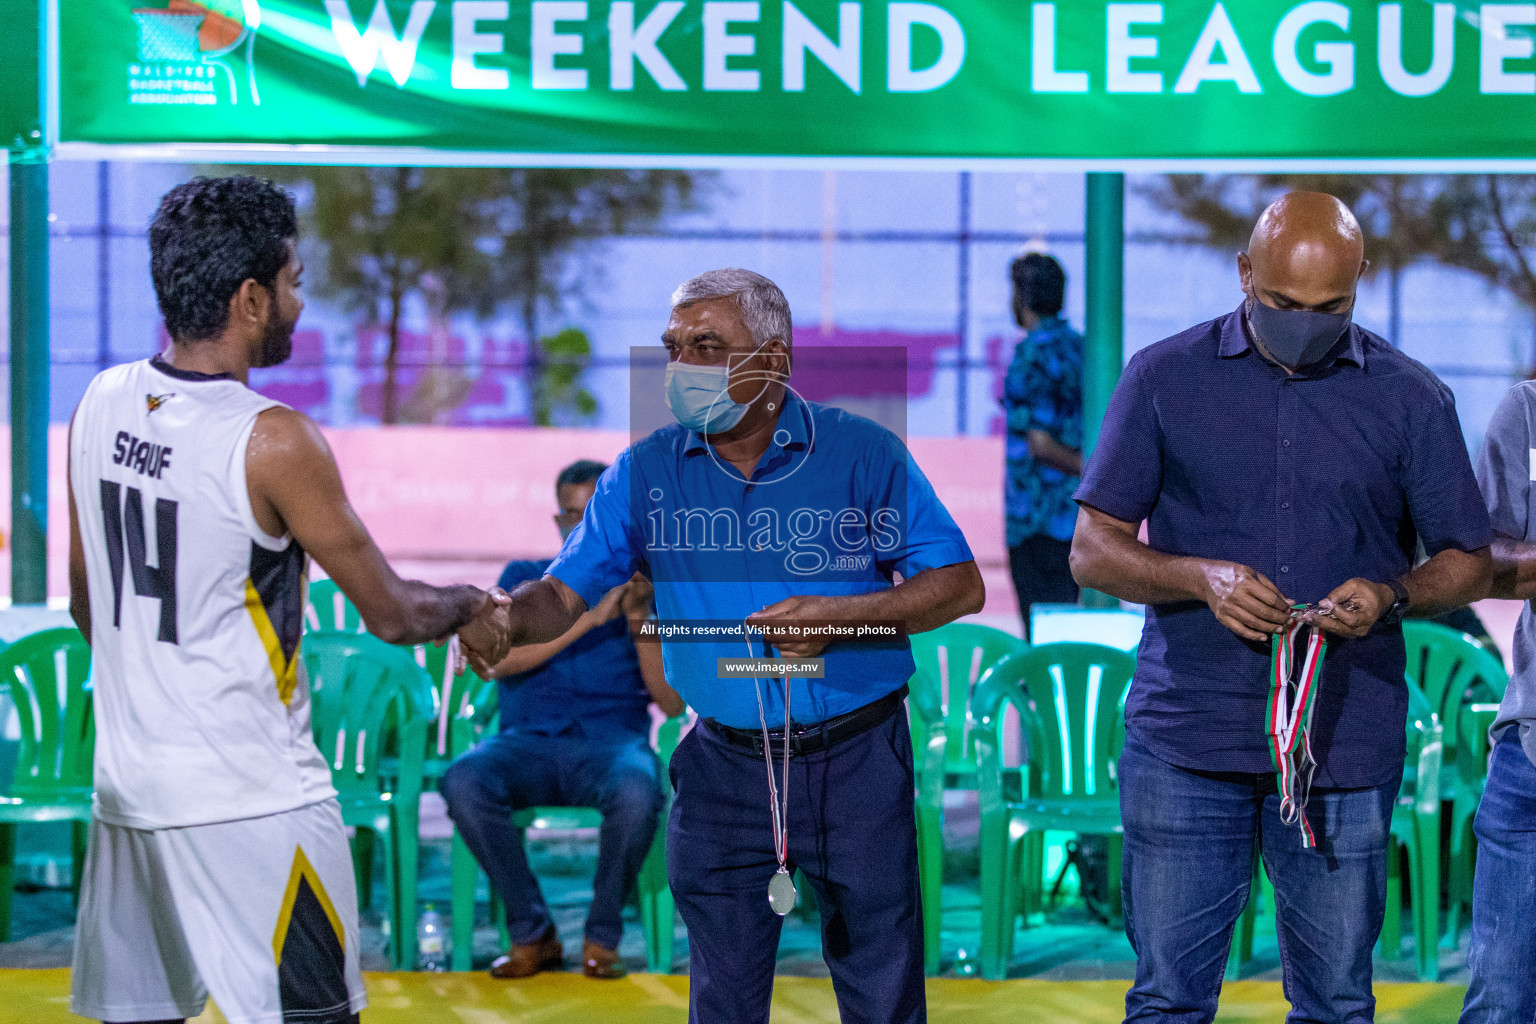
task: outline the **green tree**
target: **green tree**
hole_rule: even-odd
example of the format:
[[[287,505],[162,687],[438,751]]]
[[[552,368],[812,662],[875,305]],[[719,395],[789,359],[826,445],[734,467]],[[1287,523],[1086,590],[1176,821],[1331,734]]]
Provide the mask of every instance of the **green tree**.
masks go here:
[[[564,371],[556,372],[565,362],[582,370],[590,359],[589,346],[578,353],[569,343],[571,335],[564,330],[547,340],[541,330],[543,315],[562,316],[569,305],[582,302],[602,276],[601,243],[614,236],[650,230],[669,216],[697,208],[713,186],[713,179],[694,173],[672,170],[508,169],[497,172],[502,187],[485,208],[494,258],[496,294],[514,305],[528,345],[528,383],[536,423],[548,423],[558,403],[586,393],[569,389]],[[596,410],[595,400],[588,410],[581,402],[565,410],[588,419]]]
[[[1477,175],[1448,177],[1435,203],[1436,257],[1445,264],[1468,270],[1506,291],[1536,316],[1536,198],[1536,175]],[[1536,365],[1527,369],[1526,378],[1536,378]]]
[[[547,358],[543,373],[539,375],[531,393],[533,420],[539,426],[555,426],[560,419],[588,420],[597,412],[597,400],[582,383],[582,377],[590,361],[591,349],[587,335],[579,329],[567,327],[553,335],[541,339],[540,348]]]
[[[1234,253],[1246,247],[1255,221],[1269,203],[1288,191],[1300,190],[1329,192],[1352,208],[1361,225],[1369,267],[1367,274],[1386,273],[1389,290],[1389,340],[1398,345],[1400,338],[1400,284],[1402,272],[1416,262],[1443,256],[1443,233],[1437,211],[1444,180],[1430,175],[1168,175],[1152,183],[1144,192],[1157,207],[1176,214],[1203,230],[1203,242],[1213,248]]]
[[[1372,273],[1386,272],[1389,286],[1389,341],[1400,342],[1400,281],[1403,270],[1424,259],[1468,271],[1510,294],[1531,313],[1536,330],[1536,175],[1321,175],[1201,176],[1169,175],[1151,184],[1144,192],[1154,204],[1202,228],[1206,244],[1231,252],[1245,246],[1253,223],[1266,204],[1287,191],[1301,189],[1329,192],[1351,206],[1361,223]],[[1524,375],[1536,379],[1536,364]]]
[[[402,309],[407,294],[422,294],[439,329],[450,315],[466,311],[485,318],[506,307],[518,319],[528,346],[527,385],[537,421],[548,421],[561,408],[583,420],[596,413],[595,398],[574,384],[590,359],[590,347],[579,353],[563,341],[550,348],[540,329],[544,316],[563,316],[569,304],[579,304],[602,273],[602,243],[615,235],[650,230],[668,216],[698,207],[710,179],[695,173],[663,170],[585,169],[297,167],[250,170],[298,185],[317,294],[333,297],[382,328],[388,337],[383,395],[383,423],[393,424],[405,418],[430,422],[468,394],[467,382],[435,366],[402,409],[397,384]],[[576,376],[544,379],[562,359],[576,368]]]
[[[406,296],[432,282],[440,282],[444,313],[468,309],[487,313],[494,305],[494,269],[483,244],[483,207],[500,192],[496,173],[492,170],[395,167],[304,167],[300,168],[263,168],[259,172],[306,185],[301,191],[301,207],[316,294],[335,298],[384,330],[387,338],[381,420],[388,425],[401,421],[398,381],[402,313]]]

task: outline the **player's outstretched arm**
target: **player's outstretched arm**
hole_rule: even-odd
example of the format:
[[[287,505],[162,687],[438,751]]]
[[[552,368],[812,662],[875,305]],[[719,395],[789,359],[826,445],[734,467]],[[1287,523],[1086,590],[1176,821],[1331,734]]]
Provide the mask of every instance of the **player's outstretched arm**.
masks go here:
[[[417,581],[402,580],[389,565],[348,501],[334,458],[320,430],[306,415],[286,408],[272,408],[258,415],[247,452],[246,472],[253,513],[262,529],[275,536],[291,534],[356,605],[369,631],[387,642],[403,645],[446,638],[475,620],[488,618],[495,612],[492,596],[471,585],[436,587]],[[492,640],[480,638],[481,649]]]

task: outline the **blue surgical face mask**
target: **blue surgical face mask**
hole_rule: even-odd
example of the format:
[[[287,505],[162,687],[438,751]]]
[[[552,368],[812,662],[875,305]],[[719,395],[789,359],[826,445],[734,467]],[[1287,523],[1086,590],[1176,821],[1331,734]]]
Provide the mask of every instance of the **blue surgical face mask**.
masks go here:
[[[687,364],[675,360],[667,364],[664,379],[665,396],[669,408],[681,426],[700,434],[715,434],[730,430],[739,423],[751,405],[766,391],[767,381],[752,402],[738,403],[729,394],[730,366],[702,366]],[[759,346],[748,358],[760,352],[763,346]]]

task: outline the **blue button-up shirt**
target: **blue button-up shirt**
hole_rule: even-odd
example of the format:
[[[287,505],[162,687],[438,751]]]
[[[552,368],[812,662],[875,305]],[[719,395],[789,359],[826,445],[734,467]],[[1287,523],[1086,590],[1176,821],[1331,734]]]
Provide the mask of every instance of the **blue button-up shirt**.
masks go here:
[[[1006,539],[1010,547],[1042,534],[1063,541],[1071,539],[1078,509],[1072,497],[1080,479],[1053,467],[1037,463],[1029,448],[1027,437],[1030,430],[1042,430],[1069,448],[1082,448],[1082,339],[1060,316],[1046,317],[1017,346],[1005,377],[1003,403],[1006,415],[1006,464],[1005,487]]]
[[[638,569],[653,579],[661,624],[740,624],[749,614],[794,595],[854,595],[890,588],[895,573],[907,579],[924,570],[973,560],[967,542],[898,437],[871,421],[836,408],[805,402],[789,392],[772,442],[748,481],[694,433],[674,424],[656,431],[624,451],[601,477],[583,518],[548,571],[591,605]],[[791,709],[795,722],[811,723],[854,710],[900,687],[914,671],[909,645],[904,638],[894,642],[835,642],[824,651],[825,678],[791,680]],[[763,646],[738,634],[715,640],[664,640],[663,657],[667,680],[698,713],[737,728],[757,728],[759,715],[753,679],[717,678],[717,658],[763,655]],[[769,724],[783,720],[779,681],[760,682]]]
[[[1293,602],[1316,602],[1350,577],[1385,582],[1410,570],[1418,539],[1430,555],[1452,548],[1470,552],[1491,544],[1492,535],[1448,388],[1425,368],[1356,324],[1317,368],[1291,376],[1251,349],[1240,310],[1155,344],[1133,356],[1113,397],[1076,499],[1125,522],[1147,521],[1150,547],[1169,554],[1231,560],[1261,571]],[[1271,645],[1246,642],[1220,624],[1204,602],[1150,606],[1127,710],[1127,725],[1158,756],[1181,767],[1258,773],[1273,770],[1264,735]],[[1365,787],[1387,783],[1403,766],[1407,701],[1401,626],[1378,625],[1364,639],[1330,637],[1313,721],[1312,744],[1320,787]]]
[[[652,699],[645,685],[626,619],[622,615],[593,628],[539,667],[499,679],[499,712],[501,729],[550,736],[578,737],[601,743],[622,743],[648,735],[650,726],[648,706]],[[541,578],[551,563],[547,559],[509,562],[498,583],[509,592],[521,583]]]

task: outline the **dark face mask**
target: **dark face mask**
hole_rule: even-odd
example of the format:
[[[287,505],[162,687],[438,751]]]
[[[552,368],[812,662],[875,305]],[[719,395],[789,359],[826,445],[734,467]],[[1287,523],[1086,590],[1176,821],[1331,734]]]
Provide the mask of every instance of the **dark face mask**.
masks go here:
[[[1246,312],[1250,325],[1269,354],[1286,367],[1299,368],[1311,365],[1322,359],[1340,339],[1351,323],[1353,304],[1350,310],[1342,313],[1324,313],[1305,310],[1281,310],[1270,307],[1250,296],[1247,303]]]

